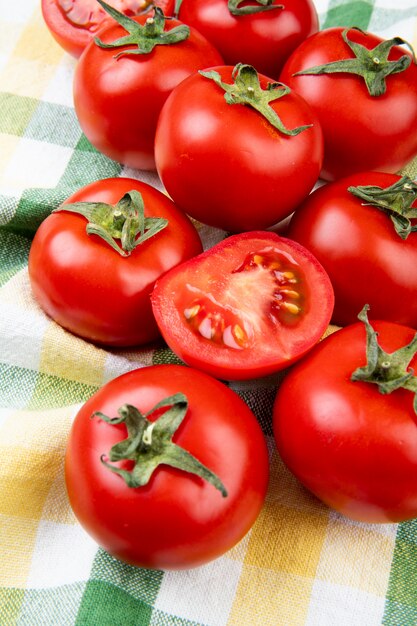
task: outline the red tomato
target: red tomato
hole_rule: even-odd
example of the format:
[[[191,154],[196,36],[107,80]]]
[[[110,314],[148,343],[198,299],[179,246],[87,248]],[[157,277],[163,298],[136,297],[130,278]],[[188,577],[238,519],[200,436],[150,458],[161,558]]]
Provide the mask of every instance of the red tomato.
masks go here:
[[[358,313],[366,302],[370,304],[373,317],[417,327],[417,236],[417,232],[411,232],[404,240],[397,233],[386,207],[403,206],[407,201],[416,207],[410,211],[417,211],[417,186],[407,179],[399,187],[400,176],[376,172],[367,172],[353,175],[324,186],[313,192],[296,211],[286,234],[308,248],[325,268],[332,282],[335,292],[335,306],[332,320],[335,324],[344,325],[355,322]],[[358,186],[367,188],[376,186],[380,188],[375,195],[375,200],[381,202],[379,209],[353,194],[347,189]],[[381,197],[382,191],[396,184],[390,196]]]
[[[159,119],[155,142],[155,155],[158,173],[169,194],[184,211],[201,222],[233,232],[261,229],[271,226],[287,216],[308,194],[316,182],[321,168],[323,149],[321,128],[314,114],[305,102],[294,93],[281,86],[274,88],[266,77],[253,75],[251,66],[216,67],[211,75],[218,76],[223,83],[224,88],[208,77],[196,73],[181,83],[165,103]],[[272,117],[279,117],[286,128],[291,130],[309,126],[294,136],[288,135],[274,127],[268,118],[246,101],[248,94],[251,102],[255,101]],[[261,101],[266,98],[273,98],[266,107]],[[235,103],[238,91],[243,103]],[[226,101],[226,96],[233,100],[233,104]],[[224,87],[230,92],[225,94]]]
[[[160,365],[135,370],[113,380],[96,393],[81,409],[75,419],[69,438],[65,463],[65,475],[70,503],[80,523],[93,538],[112,555],[131,564],[153,568],[176,569],[195,567],[218,557],[231,548],[249,531],[261,510],[267,489],[269,470],[266,443],[256,418],[241,398],[225,385],[201,372],[178,365]],[[126,424],[107,424],[100,416],[90,417],[98,411],[112,418],[126,402],[146,414],[165,398],[180,392],[187,397],[188,407],[182,422],[173,435],[173,442],[190,453],[219,479],[227,492],[226,496],[210,482],[194,474],[163,464],[157,467],[146,484],[130,488],[119,474],[113,473],[101,461],[101,455],[107,456],[111,447],[126,438]],[[160,443],[159,434],[156,426],[150,429],[152,439],[143,437],[141,446],[152,455],[151,442]],[[158,424],[162,411],[156,411],[147,416],[149,422]],[[135,467],[141,475],[147,473],[140,459]],[[122,467],[127,468],[130,461],[122,461]]]
[[[293,367],[278,390],[273,412],[273,427],[279,453],[288,467],[303,485],[330,507],[351,518],[366,522],[398,522],[417,517],[417,424],[413,404],[413,393],[406,389],[398,389],[384,396],[374,383],[351,380],[352,372],[366,364],[366,334],[364,324],[356,323],[336,332],[321,342],[301,361]],[[372,322],[383,350],[390,353],[407,344],[415,336],[415,330],[385,321]],[[415,355],[409,365],[415,369],[417,362]]]
[[[296,243],[272,233],[259,231],[229,237],[204,253],[174,269],[157,281],[152,296],[152,304],[155,317],[164,338],[172,350],[188,364],[223,379],[248,379],[268,375],[286,367],[304,355],[322,336],[329,322],[333,306],[333,292],[328,276],[314,257],[304,248]]]
[[[262,4],[254,1],[237,8],[237,13],[232,13],[228,5],[239,4],[222,0],[182,0],[179,12],[179,19],[200,31],[220,52],[226,64],[246,63],[254,66],[257,71],[277,80],[284,63],[293,50],[307,37],[318,30],[318,17],[312,0],[286,0],[285,4],[277,0]],[[248,14],[249,7],[253,7],[254,12]]]
[[[138,54],[130,45],[115,49],[99,47],[94,41],[88,46],[77,64],[74,79],[74,106],[80,125],[86,136],[97,149],[114,160],[137,169],[154,169],[154,142],[157,120],[163,104],[173,88],[185,78],[199,69],[222,62],[220,55],[210,43],[192,28],[187,39],[167,45],[158,44],[151,52]],[[127,30],[113,21],[100,31],[100,39],[107,44],[127,35]],[[159,14],[151,18],[147,15],[138,16],[133,22],[154,28],[155,22],[162,22]],[[163,22],[167,33],[182,25],[179,21],[172,19]]]
[[[34,238],[29,255],[29,274],[34,295],[43,309],[58,323],[72,332],[93,342],[113,346],[125,346],[142,344],[154,340],[159,334],[152,312],[149,296],[157,277],[177,264],[202,251],[202,245],[197,232],[188,218],[163,194],[147,184],[128,178],[114,178],[95,182],[79,190],[66,201],[60,211],[47,217],[40,226]],[[146,217],[158,217],[168,219],[168,226],[133,250],[129,257],[123,257],[95,234],[90,235],[86,233],[87,220],[80,215],[65,211],[65,204],[79,202],[101,202],[115,204],[131,189],[140,192],[144,201]]]
[[[109,17],[102,7],[98,4],[97,0],[41,0],[41,7],[44,20],[53,37],[62,48],[74,57],[78,58],[103,25],[105,19]],[[151,9],[151,4],[148,0],[109,0],[108,4],[128,16],[138,15]],[[155,0],[151,3],[161,7],[165,15],[173,15],[175,0]]]
[[[312,35],[293,52],[284,67],[280,79],[300,94],[316,111],[323,129],[325,144],[325,156],[321,177],[331,180],[357,172],[369,170],[378,170],[395,173],[417,154],[417,67],[408,50],[399,46],[393,46],[386,61],[381,50],[368,53],[371,77],[377,68],[390,71],[389,63],[404,57],[409,65],[407,69],[387,76],[381,83],[386,86],[386,92],[381,95],[370,95],[363,77],[347,73],[336,73],[313,75],[295,75],[299,72],[339,60],[353,59],[354,54],[349,44],[343,40],[343,28],[331,28]],[[361,50],[372,50],[384,40],[372,34],[350,29],[345,35],[349,41],[362,46]]]

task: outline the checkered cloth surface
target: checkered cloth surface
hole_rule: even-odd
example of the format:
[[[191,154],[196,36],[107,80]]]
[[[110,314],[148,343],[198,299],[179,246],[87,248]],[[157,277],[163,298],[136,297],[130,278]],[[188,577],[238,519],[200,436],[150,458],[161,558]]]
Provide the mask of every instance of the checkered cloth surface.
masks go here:
[[[126,175],[160,186],[155,174],[129,170],[97,153],[83,136],[74,113],[72,98],[72,78],[75,62],[55,44],[43,23],[38,0],[0,0],[0,485],[0,625],[5,626],[135,626],[139,625],[250,626],[364,626],[417,624],[417,521],[396,525],[369,525],[352,522],[326,508],[304,490],[284,467],[273,447],[270,422],[275,386],[257,382],[232,385],[256,413],[269,443],[271,458],[271,482],[265,505],[251,532],[231,552],[203,567],[183,572],[150,571],[129,566],[114,559],[96,545],[77,523],[68,504],[63,477],[63,458],[71,422],[81,404],[105,382],[135,367],[171,361],[169,349],[107,352],[69,334],[47,318],[31,296],[26,263],[32,237],[41,221],[68,195],[86,183],[104,177]],[[355,25],[389,38],[397,34],[417,46],[417,0],[315,0],[322,27]],[[207,248],[223,237],[221,232],[202,227],[200,232]],[[407,170],[413,176],[417,170],[414,163]]]

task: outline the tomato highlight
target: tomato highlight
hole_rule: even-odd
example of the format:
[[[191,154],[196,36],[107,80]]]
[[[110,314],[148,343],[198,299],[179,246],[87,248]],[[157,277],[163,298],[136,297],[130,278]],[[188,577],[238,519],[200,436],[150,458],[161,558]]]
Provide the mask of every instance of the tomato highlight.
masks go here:
[[[397,523],[417,517],[417,378],[414,374],[417,363],[417,333],[412,328],[379,320],[369,322],[367,305],[359,315],[360,322],[348,326],[327,337],[288,372],[278,390],[273,410],[273,428],[278,452],[290,470],[304,486],[331,508],[352,519],[370,523]]]
[[[243,538],[256,521],[265,500],[269,476],[269,461],[267,445],[258,421],[244,401],[226,385],[199,371],[181,365],[161,365],[140,368],[111,380],[92,396],[77,413],[70,432],[65,459],[65,478],[70,504],[79,522],[95,541],[113,556],[136,566],[158,569],[186,569],[202,565],[224,554]]]
[[[109,346],[130,346],[141,345],[157,340],[160,335],[151,309],[150,296],[156,278],[175,265],[201,252],[203,248],[198,233],[189,219],[164,194],[147,184],[131,178],[112,178],[94,182],[78,191],[42,222],[35,235],[29,254],[29,277],[34,296],[46,314],[67,330],[94,343]]]

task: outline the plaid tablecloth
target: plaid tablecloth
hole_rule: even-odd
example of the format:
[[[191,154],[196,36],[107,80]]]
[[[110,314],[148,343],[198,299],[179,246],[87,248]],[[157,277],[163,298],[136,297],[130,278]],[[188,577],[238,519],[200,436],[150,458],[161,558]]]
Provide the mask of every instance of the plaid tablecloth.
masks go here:
[[[133,176],[159,186],[155,175],[126,169],[97,153],[83,136],[74,114],[71,83],[75,62],[55,44],[43,23],[38,0],[0,0],[0,491],[0,626],[22,625],[35,626],[134,626],[138,625],[273,626],[301,625],[332,626],[417,625],[417,521],[396,525],[369,525],[351,522],[326,508],[302,489],[283,466],[274,449],[271,434],[271,409],[276,387],[258,382],[232,385],[258,416],[270,445],[271,479],[267,500],[257,523],[243,541],[225,556],[201,568],[179,572],[150,571],[132,567],[113,559],[94,543],[75,520],[68,503],[63,476],[63,458],[71,422],[80,405],[99,387],[115,376],[139,366],[171,361],[168,349],[148,351],[104,351],[70,335],[45,316],[32,297],[28,280],[27,261],[31,238],[42,219],[74,190],[95,179],[117,175]],[[399,35],[417,46],[417,0],[315,0],[322,27],[356,25],[386,37]],[[221,238],[223,233],[202,227],[201,234],[206,248]],[[407,173],[416,173],[417,167],[411,165]]]

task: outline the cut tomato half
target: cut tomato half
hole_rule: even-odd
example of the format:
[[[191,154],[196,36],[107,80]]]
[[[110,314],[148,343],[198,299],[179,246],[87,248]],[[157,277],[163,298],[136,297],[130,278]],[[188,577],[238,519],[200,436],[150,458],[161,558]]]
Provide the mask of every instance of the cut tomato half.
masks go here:
[[[111,19],[107,13],[96,0],[42,0],[41,6],[44,20],[53,37],[64,50],[76,58],[80,56],[84,49],[97,34],[106,19]],[[176,0],[108,0],[108,4],[130,17],[146,12],[156,5],[162,9],[165,15],[173,15]]]
[[[163,337],[170,348],[186,363],[222,379],[233,380],[256,378],[271,374],[284,368],[300,358],[320,340],[329,323],[333,311],[334,297],[332,286],[325,270],[307,249],[297,243],[271,232],[259,231],[231,236],[207,251],[175,268],[157,281],[152,296],[153,312]]]

